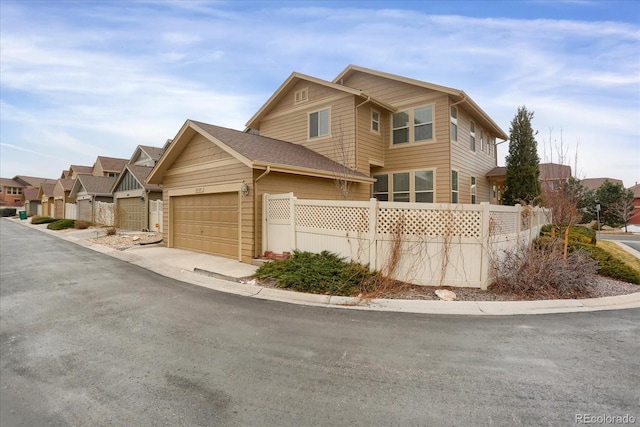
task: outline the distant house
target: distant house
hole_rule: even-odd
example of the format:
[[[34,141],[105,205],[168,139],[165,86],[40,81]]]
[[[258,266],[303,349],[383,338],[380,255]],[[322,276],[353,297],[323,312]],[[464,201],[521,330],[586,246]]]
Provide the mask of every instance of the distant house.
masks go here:
[[[128,159],[115,158],[102,156],[98,156],[94,165],[92,169],[93,176],[100,177],[118,177],[127,163]]]
[[[21,175],[17,175],[10,179],[6,178],[0,178],[0,206],[21,207],[25,205],[25,190],[30,189],[38,189],[42,183],[49,181],[53,181],[46,178]],[[30,190],[27,197],[31,198],[37,194]],[[35,202],[32,207],[36,208]],[[33,201],[33,199],[27,199]]]
[[[566,182],[572,175],[571,166],[554,163],[539,163],[539,169],[540,173],[539,178],[540,185],[542,190],[556,190],[560,188],[563,182]],[[493,169],[486,174],[492,186],[492,191],[496,200],[501,201],[506,181],[506,172],[507,168],[504,165]]]
[[[636,184],[628,189],[633,192],[634,196],[634,202],[633,200],[634,209],[633,213],[629,221],[629,225],[630,224],[640,225],[640,184]]]
[[[54,204],[55,206],[54,211],[55,213],[54,218],[61,219],[68,217],[66,210],[66,204],[75,204],[75,199],[70,197],[70,193],[74,183],[75,179],[67,178],[57,180],[53,191],[54,199]]]
[[[606,180],[613,184],[619,184],[624,187],[622,180],[610,178],[586,178],[581,180],[580,179],[580,184],[588,190],[596,190],[603,185]]]
[[[40,214],[44,216],[55,217],[55,203],[54,190],[58,181],[50,181],[40,185],[38,192],[38,197],[40,200]]]

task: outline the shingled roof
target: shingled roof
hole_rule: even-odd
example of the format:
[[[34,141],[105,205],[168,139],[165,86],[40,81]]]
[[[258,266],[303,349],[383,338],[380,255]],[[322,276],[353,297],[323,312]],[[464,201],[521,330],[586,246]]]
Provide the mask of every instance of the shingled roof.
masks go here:
[[[71,192],[71,197],[75,197],[83,188],[88,194],[98,196],[112,196],[111,190],[117,178],[115,177],[110,177],[87,175],[81,175],[76,179]]]
[[[139,147],[152,159],[157,162],[160,158],[161,157],[163,152],[164,152],[164,148],[160,147],[148,146],[140,145]]]
[[[40,185],[38,196],[40,197],[44,196],[53,197],[53,194],[56,183],[49,183],[47,182]]]
[[[100,162],[102,167],[103,171],[110,172],[121,172],[126,164],[128,163],[128,159],[116,158],[102,156],[98,156],[96,162]]]
[[[75,179],[67,178],[63,178],[65,179],[59,179],[58,181],[61,185],[64,191],[71,191],[72,188],[75,181]]]
[[[249,167],[257,169],[264,169],[268,167],[275,171],[327,178],[337,178],[360,182],[375,182],[371,177],[346,167],[341,164],[303,146],[280,140],[191,120],[187,120],[178,134],[174,141],[150,175],[149,180],[156,183],[161,182],[161,175],[166,171],[177,155],[172,149],[180,151],[178,140],[183,133],[191,130],[201,134],[224,149]]]
[[[137,180],[146,191],[150,191],[161,192],[162,188],[158,185],[146,183],[146,179],[154,168],[151,166],[143,166],[128,164],[123,171],[123,172],[117,179],[114,183],[111,190],[113,194],[115,192],[119,184],[124,178],[128,171]]]

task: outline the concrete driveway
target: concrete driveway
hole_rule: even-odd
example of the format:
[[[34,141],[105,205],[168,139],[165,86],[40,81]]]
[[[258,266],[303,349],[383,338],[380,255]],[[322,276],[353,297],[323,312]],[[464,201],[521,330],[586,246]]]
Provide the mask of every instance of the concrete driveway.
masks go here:
[[[631,416],[640,422],[640,309],[530,316],[480,317],[357,311],[295,305],[231,295],[171,279],[111,257],[7,221],[0,222],[0,425],[135,425],[146,426],[169,425],[293,426],[310,425],[499,425],[574,425],[577,416]]]

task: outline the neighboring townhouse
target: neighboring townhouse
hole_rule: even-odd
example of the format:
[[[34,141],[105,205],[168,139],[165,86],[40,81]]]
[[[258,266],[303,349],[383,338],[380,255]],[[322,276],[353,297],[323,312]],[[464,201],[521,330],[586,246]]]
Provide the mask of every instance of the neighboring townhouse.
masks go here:
[[[168,246],[200,251],[248,262],[260,255],[262,228],[262,195],[293,192],[298,198],[366,200],[370,198],[401,202],[471,203],[498,202],[486,174],[496,167],[496,139],[507,140],[507,136],[483,110],[462,91],[350,65],[331,82],[297,73],[291,75],[248,122],[245,133],[191,120],[186,121],[147,179],[150,184],[162,185],[164,205],[164,240]]]
[[[41,215],[41,204],[39,196],[39,188],[30,187],[24,189],[23,193],[24,199],[24,208],[28,216],[37,215]]]
[[[146,181],[154,166],[164,152],[165,148],[139,145],[113,186],[112,191],[114,199],[114,210],[119,228],[123,229],[143,231],[157,231],[161,228],[157,221],[150,221],[153,202],[162,199],[162,188],[158,185],[146,183]]]
[[[566,182],[572,175],[571,166],[554,163],[539,163],[539,179],[541,190],[556,190],[561,188],[562,184]],[[490,182],[492,194],[492,201],[496,201],[500,205],[506,181],[506,166],[501,166],[493,169],[485,175]]]
[[[636,184],[628,189],[633,193],[634,197],[633,206],[634,204],[634,210],[629,221],[629,225],[630,224],[640,225],[640,184]]]
[[[79,175],[93,175],[93,166],[71,165],[68,171],[63,171],[61,178],[70,179],[75,179]]]
[[[69,200],[75,200],[76,206],[76,219],[85,221],[102,223],[102,218],[96,218],[97,208],[97,202],[113,203],[113,196],[111,190],[117,178],[109,176],[79,175],[73,182],[69,195]]]
[[[124,167],[128,162],[128,159],[115,158],[102,156],[98,156],[93,166],[92,171],[93,176],[100,177],[118,177],[122,171]]]
[[[54,190],[58,181],[49,181],[40,185],[38,193],[38,197],[40,200],[40,214],[44,216],[55,217],[55,205]]]
[[[623,181],[619,179],[607,178],[586,178],[581,180],[580,179],[580,184],[587,190],[592,190],[594,191],[604,184],[605,181],[608,181],[613,184],[619,184],[624,187]]]
[[[66,204],[75,204],[75,199],[71,198],[70,193],[74,183],[75,179],[69,178],[66,178],[57,180],[53,191],[54,199],[54,218],[61,219],[66,218]]]

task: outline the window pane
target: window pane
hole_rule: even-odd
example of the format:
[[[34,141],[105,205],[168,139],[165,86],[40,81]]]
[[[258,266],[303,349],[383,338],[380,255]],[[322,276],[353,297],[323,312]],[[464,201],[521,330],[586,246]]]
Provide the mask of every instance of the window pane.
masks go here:
[[[433,190],[433,171],[416,171],[415,174],[415,192],[422,191],[429,191]]]
[[[373,178],[378,180],[374,183],[373,189],[374,193],[387,192],[388,192],[388,175],[384,174],[382,175],[374,175]]]
[[[311,138],[319,136],[318,135],[318,113],[311,113],[309,117],[309,135]]]
[[[452,189],[455,191],[459,190],[458,189],[458,172],[456,171],[452,171]]]
[[[409,124],[409,116],[408,112],[404,111],[406,112],[401,112],[393,114],[393,127],[394,129],[403,127],[407,127]]]
[[[458,203],[458,194],[457,192],[453,192],[452,195],[452,203]]]
[[[430,107],[425,107],[421,108],[418,108],[414,110],[414,124],[418,125],[421,124],[431,123],[432,121],[432,108]]]
[[[323,110],[318,113],[319,118],[318,135],[321,136],[328,135],[329,133],[329,110]]]
[[[394,130],[393,133],[393,144],[404,143],[408,142],[409,140],[409,130],[408,128],[404,128],[402,129]]]
[[[415,194],[416,202],[425,203],[433,203],[433,192],[420,192]]]
[[[376,121],[372,121],[372,130],[377,131],[379,131],[379,123]]]
[[[475,151],[475,138],[476,137],[472,136],[470,138],[470,149],[473,151]]]
[[[457,119],[457,110],[456,108],[452,106],[451,109],[451,117],[455,119]]]
[[[427,124],[425,125],[416,126],[415,128],[415,141],[426,140],[432,139],[432,124]]]
[[[409,202],[410,200],[410,195],[407,191],[406,193],[402,192],[404,193],[394,193],[393,197],[393,201],[398,202]]]
[[[374,198],[380,201],[388,201],[389,199],[388,193],[381,193],[379,194],[374,194]]]
[[[393,174],[393,191],[396,192],[405,191],[409,191],[410,186],[409,177],[409,172],[405,173],[399,173]]]
[[[457,141],[457,125],[452,123],[451,126],[451,140],[453,141]]]

